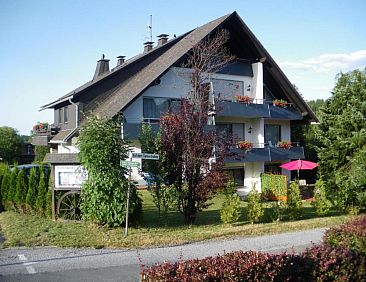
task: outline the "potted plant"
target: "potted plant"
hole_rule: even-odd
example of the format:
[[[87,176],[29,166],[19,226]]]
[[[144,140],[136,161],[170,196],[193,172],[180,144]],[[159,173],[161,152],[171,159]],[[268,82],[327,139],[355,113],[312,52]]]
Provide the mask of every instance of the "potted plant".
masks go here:
[[[275,99],[274,101],[273,99],[273,105],[276,106],[283,107],[283,108],[287,107],[288,103],[287,101],[279,99]]]
[[[249,141],[239,141],[237,144],[238,148],[245,150],[249,150],[249,149],[253,148],[253,143]]]
[[[245,95],[236,95],[235,97],[237,102],[246,103],[248,103],[246,104],[252,103],[253,99],[249,96]]]
[[[281,141],[278,143],[278,147],[285,149],[290,149],[292,146],[290,141]]]

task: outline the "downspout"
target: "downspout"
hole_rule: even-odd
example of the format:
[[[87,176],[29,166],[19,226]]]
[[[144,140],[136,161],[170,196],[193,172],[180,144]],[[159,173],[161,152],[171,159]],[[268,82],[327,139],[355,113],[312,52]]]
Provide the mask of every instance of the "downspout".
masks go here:
[[[76,116],[75,114],[76,119],[75,122],[75,126],[72,130],[69,135],[68,135],[64,138],[62,143],[61,144],[62,147],[66,149],[70,152],[71,150],[69,148],[65,147],[64,143],[65,144],[66,144],[65,139],[67,139],[71,133],[73,133],[78,127],[79,121],[78,123],[79,115],[79,106],[75,103],[72,101],[73,97],[73,96],[68,99],[69,103],[75,106],[76,112]]]

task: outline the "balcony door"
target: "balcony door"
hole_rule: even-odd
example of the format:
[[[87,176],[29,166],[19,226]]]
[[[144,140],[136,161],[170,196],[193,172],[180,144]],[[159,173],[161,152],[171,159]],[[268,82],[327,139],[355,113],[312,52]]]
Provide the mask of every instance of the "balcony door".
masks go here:
[[[265,139],[265,143],[275,145],[280,141],[281,141],[281,126],[276,124],[265,124],[264,129]]]

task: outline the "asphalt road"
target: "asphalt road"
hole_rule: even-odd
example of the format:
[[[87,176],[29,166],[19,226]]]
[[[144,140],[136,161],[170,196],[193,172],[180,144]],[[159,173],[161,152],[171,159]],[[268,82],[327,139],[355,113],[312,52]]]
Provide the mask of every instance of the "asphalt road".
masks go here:
[[[165,261],[176,261],[182,259],[201,258],[238,250],[252,250],[275,253],[281,252],[285,250],[299,252],[312,244],[321,242],[325,228],[311,230],[248,238],[237,238],[225,240],[214,240],[177,246],[145,249],[133,250],[99,249],[77,249],[55,248],[34,248],[30,249],[22,248],[17,249],[13,248],[0,251],[0,281],[126,281],[139,281],[140,264],[149,265]]]

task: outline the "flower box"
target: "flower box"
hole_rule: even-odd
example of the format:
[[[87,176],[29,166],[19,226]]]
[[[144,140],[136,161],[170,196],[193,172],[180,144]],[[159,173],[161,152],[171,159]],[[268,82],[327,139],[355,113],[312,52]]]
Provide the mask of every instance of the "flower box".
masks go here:
[[[288,102],[284,100],[276,99],[277,100],[273,100],[273,105],[275,106],[282,107],[284,108],[288,106]]]
[[[290,149],[292,146],[290,141],[282,141],[278,143],[278,147],[285,149]]]
[[[245,103],[247,103],[248,104],[253,102],[253,98],[250,97],[246,95],[236,95],[235,98],[236,98],[236,102]]]
[[[237,143],[238,148],[245,150],[248,150],[253,148],[253,143],[249,141],[241,141]]]

